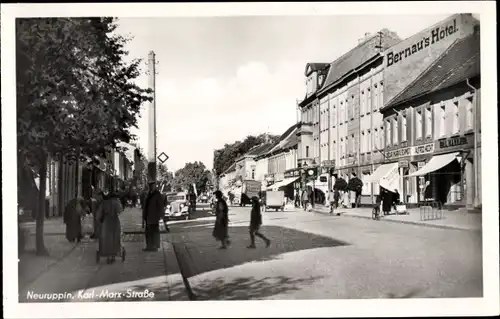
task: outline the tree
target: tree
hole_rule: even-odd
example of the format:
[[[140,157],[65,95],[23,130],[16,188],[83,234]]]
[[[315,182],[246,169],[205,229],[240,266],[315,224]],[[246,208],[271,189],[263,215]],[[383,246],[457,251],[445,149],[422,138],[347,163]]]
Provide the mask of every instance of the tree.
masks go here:
[[[150,99],[149,90],[142,89],[132,82],[140,75],[139,65],[140,59],[127,63],[122,58],[128,54],[123,48],[129,39],[112,33],[116,30],[116,20],[112,18],[28,18],[16,20],[16,45],[17,131],[18,153],[20,165],[31,166],[37,171],[40,179],[36,225],[36,254],[47,254],[43,239],[43,227],[47,166],[49,158],[67,161],[76,161],[77,165],[84,156],[102,155],[107,147],[118,149],[117,143],[121,141],[128,143],[133,137],[129,129],[136,126],[141,104]]]
[[[209,190],[208,186],[212,178],[211,172],[206,169],[205,165],[201,162],[196,161],[193,163],[188,163],[181,169],[180,169],[175,172],[174,183],[176,190],[180,189],[187,190],[195,183],[198,193],[205,192]]]
[[[356,207],[358,207],[360,202],[363,183],[358,177],[354,177],[350,179],[349,180],[347,187],[349,190],[355,192],[356,196]]]
[[[342,178],[337,178],[334,184],[334,189],[336,190],[343,191],[347,190],[347,182]]]
[[[157,167],[157,179],[160,185],[160,191],[170,192],[173,191],[174,184],[174,180],[173,173],[169,171],[167,167],[164,163],[160,163]]]
[[[215,150],[214,155],[214,171],[217,176],[221,175],[225,171],[235,162],[236,158],[248,152],[251,148],[255,146],[266,142],[273,143],[277,142],[280,137],[273,135],[261,134],[257,136],[248,136],[242,141],[236,141],[231,144],[225,144],[223,149]]]

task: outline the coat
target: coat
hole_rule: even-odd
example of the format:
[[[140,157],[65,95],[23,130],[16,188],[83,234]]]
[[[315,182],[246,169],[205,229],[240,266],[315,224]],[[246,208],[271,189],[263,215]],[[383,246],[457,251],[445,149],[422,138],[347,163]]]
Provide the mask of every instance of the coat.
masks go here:
[[[224,240],[228,238],[228,207],[226,202],[222,198],[216,202],[216,219],[212,235],[215,239],[220,241]]]
[[[118,197],[113,197],[103,201],[99,206],[97,212],[97,222],[101,223],[99,238],[99,252],[101,256],[115,256],[119,255],[121,248],[121,225],[119,215],[122,212],[123,208]]]
[[[79,239],[81,239],[82,235],[82,226],[81,219],[84,213],[82,201],[76,198],[70,200],[66,206],[63,217],[64,221],[66,225],[66,236],[67,240],[72,241]]]
[[[145,199],[145,202],[143,208],[143,219],[147,225],[154,225],[159,224],[160,220],[164,219],[165,211],[165,200],[161,193],[157,190],[149,193]]]

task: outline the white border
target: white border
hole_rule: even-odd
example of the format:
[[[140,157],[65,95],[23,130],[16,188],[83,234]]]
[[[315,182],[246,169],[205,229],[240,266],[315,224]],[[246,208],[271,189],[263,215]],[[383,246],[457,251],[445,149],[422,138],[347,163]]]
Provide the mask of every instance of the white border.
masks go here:
[[[260,317],[339,317],[368,316],[372,317],[409,316],[493,315],[499,313],[498,186],[498,178],[496,69],[496,2],[457,1],[453,2],[411,2],[293,3],[153,4],[1,4],[2,136],[3,220],[4,276],[4,303],[5,317],[26,318],[69,318],[83,314],[87,317],[131,317],[138,316],[161,317],[237,317],[245,316]],[[260,302],[199,302],[191,306],[188,302],[170,302],[134,303],[122,303],[118,305],[112,303],[70,304],[17,304],[17,246],[10,243],[16,242],[16,187],[16,152],[15,83],[14,18],[36,16],[107,16],[130,17],[202,16],[266,15],[362,15],[385,14],[453,14],[459,12],[480,14],[481,26],[482,106],[482,145],[485,149],[482,155],[483,179],[483,245],[484,297],[473,299],[361,300],[268,301]]]

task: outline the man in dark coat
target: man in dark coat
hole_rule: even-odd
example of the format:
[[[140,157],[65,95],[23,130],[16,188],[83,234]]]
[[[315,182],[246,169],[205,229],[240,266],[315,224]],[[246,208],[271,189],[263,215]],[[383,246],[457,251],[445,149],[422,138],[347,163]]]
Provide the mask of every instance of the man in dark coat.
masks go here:
[[[160,234],[159,223],[163,218],[165,213],[164,198],[156,187],[156,181],[149,181],[149,191],[145,200],[143,211],[143,226],[145,223],[145,229],[146,247],[143,251],[157,251],[160,247]]]

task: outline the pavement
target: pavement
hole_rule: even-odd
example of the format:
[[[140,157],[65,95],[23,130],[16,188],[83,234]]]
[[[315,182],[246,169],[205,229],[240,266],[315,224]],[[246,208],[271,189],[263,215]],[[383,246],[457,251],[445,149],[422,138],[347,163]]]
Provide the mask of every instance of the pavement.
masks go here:
[[[70,243],[64,237],[65,227],[60,218],[46,221],[45,243],[50,255],[45,257],[38,256],[34,253],[35,241],[33,222],[21,225],[28,231],[28,240],[26,252],[19,257],[19,302],[104,301],[170,300],[189,300],[172,245],[167,240],[166,235],[162,234],[160,251],[155,253],[145,253],[141,250],[144,246],[144,237],[141,233],[140,210],[135,208],[128,208],[121,214],[121,219],[123,231],[122,242],[126,251],[126,257],[124,262],[118,259],[116,263],[109,265],[103,260],[96,264],[97,242],[90,240],[87,236],[80,244]]]
[[[338,216],[323,212],[305,212],[288,205],[284,212],[264,211],[262,232],[271,239],[271,246],[266,248],[263,241],[256,237],[257,249],[247,249],[250,207],[229,207],[231,247],[221,251],[211,234],[215,217],[211,215],[208,208],[201,205],[191,220],[169,221],[169,233],[162,233],[161,250],[156,253],[144,253],[139,209],[126,209],[121,216],[122,227],[124,231],[123,244],[127,252],[125,261],[109,265],[103,261],[96,263],[95,256],[97,243],[87,238],[80,244],[68,243],[64,237],[64,226],[61,219],[46,221],[45,242],[51,256],[41,257],[34,255],[34,226],[28,224],[22,225],[30,234],[26,252],[19,257],[19,302],[66,301],[206,300],[318,299],[458,297],[482,297],[482,232],[474,227],[464,229],[425,227],[420,224],[390,223],[387,217],[378,222],[369,218],[345,218],[356,214],[366,216],[366,212],[351,210]]]
[[[413,209],[408,209],[408,214],[394,214],[383,216],[381,216],[381,221],[388,222],[402,223],[411,224],[429,227],[443,228],[480,231],[482,228],[482,212],[476,210],[472,212],[462,209],[453,210],[451,211],[443,210],[439,219],[424,220],[425,217],[419,208],[415,208]],[[339,214],[342,216],[358,218],[372,219],[372,208],[342,208],[336,210],[333,214]],[[316,213],[327,214],[330,214],[330,209],[324,206],[318,205],[312,210]]]
[[[168,236],[173,244],[190,289],[196,300],[307,299],[401,298],[423,298],[482,297],[482,232],[424,227],[418,225],[400,224],[357,218],[347,218],[292,209],[284,212],[264,212],[262,232],[273,241],[268,249],[257,237],[257,249],[246,249],[249,242],[248,228],[250,208],[231,207],[230,212],[230,234],[232,245],[226,250],[218,250],[218,244],[212,237],[213,217],[202,220],[180,222],[173,225]]]

